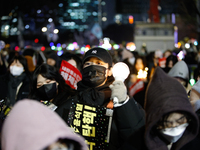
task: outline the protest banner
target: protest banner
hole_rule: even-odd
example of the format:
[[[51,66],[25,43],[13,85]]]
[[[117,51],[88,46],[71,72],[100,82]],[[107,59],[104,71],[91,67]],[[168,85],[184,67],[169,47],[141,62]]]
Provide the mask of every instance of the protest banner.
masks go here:
[[[62,60],[60,69],[59,71],[62,76],[64,79],[67,85],[68,84],[71,88],[76,89],[77,89],[77,81],[78,83],[81,79],[82,81],[82,76],[79,70],[75,67],[66,61],[64,60]]]
[[[137,81],[130,86],[129,91],[129,95],[132,96],[133,96],[137,93],[143,90],[145,86],[144,83],[145,82],[141,79],[138,79]]]
[[[112,119],[113,111],[112,109],[108,109],[104,107],[98,106],[93,106],[86,104],[78,102],[72,102],[72,104],[67,121],[68,125],[72,128],[73,128],[75,133],[81,134],[86,140],[87,145],[88,143],[89,150],[100,150],[98,149],[104,150],[108,148],[108,146],[110,135],[110,131]]]

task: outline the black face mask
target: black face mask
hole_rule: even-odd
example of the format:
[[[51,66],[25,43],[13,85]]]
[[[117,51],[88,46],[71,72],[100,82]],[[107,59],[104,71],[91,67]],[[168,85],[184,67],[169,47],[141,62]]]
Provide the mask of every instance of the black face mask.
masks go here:
[[[38,90],[41,100],[50,100],[54,98],[57,92],[57,90],[56,81],[55,83],[45,84],[38,88]]]
[[[105,75],[106,73],[106,68],[102,66],[94,65],[90,65],[92,66],[89,66],[83,69],[82,72],[82,81],[84,85],[91,87],[96,87],[102,84],[106,79]]]

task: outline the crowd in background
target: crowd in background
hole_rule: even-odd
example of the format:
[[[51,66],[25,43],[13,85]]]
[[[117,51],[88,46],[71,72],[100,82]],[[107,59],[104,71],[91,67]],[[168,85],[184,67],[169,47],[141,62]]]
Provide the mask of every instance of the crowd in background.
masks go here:
[[[60,56],[58,56],[56,51],[52,50],[38,51],[31,47],[16,51],[2,48],[0,52],[0,89],[1,111],[4,114],[1,118],[1,128],[8,111],[12,110],[16,103],[24,98],[28,98],[38,100],[57,112],[59,116],[69,113],[65,111],[69,107],[69,103],[68,99],[78,95],[84,101],[88,103],[94,103],[87,99],[93,99],[82,92],[87,88],[91,95],[95,95],[95,104],[104,106],[106,101],[106,108],[108,100],[105,97],[111,92],[107,89],[110,85],[124,87],[119,83],[111,83],[114,81],[113,76],[103,69],[102,66],[109,70],[112,66],[118,62],[123,62],[129,67],[130,73],[124,83],[126,88],[124,97],[122,103],[124,107],[128,105],[133,108],[137,114],[135,122],[131,122],[131,126],[139,119],[143,118],[143,121],[138,121],[138,126],[131,127],[130,136],[126,130],[122,135],[126,134],[122,145],[118,146],[119,142],[112,145],[109,149],[114,149],[117,147],[123,149],[146,149],[147,146],[150,150],[156,149],[157,145],[162,145],[159,149],[167,149],[162,144],[167,139],[168,149],[179,149],[188,142],[183,139],[176,143],[180,137],[175,140],[161,135],[164,133],[163,128],[167,128],[172,126],[167,126],[161,121],[169,118],[172,111],[182,117],[180,123],[184,129],[188,129],[188,134],[184,133],[187,137],[189,141],[194,140],[182,149],[186,149],[192,145],[198,149],[198,124],[198,120],[195,111],[198,115],[200,108],[200,87],[198,87],[200,76],[200,52],[193,50],[187,50],[179,49],[162,51],[158,50],[149,52],[145,49],[144,51],[130,51],[125,48],[107,50],[112,59],[102,57],[107,55],[97,57],[109,64],[108,67],[102,65],[92,69],[92,64],[86,64],[89,62],[97,63],[85,54],[76,53],[76,51],[67,51]],[[78,89],[70,87],[65,81],[59,71],[63,60],[75,67],[82,75],[82,80],[78,85]],[[106,86],[99,86],[102,88],[96,88],[96,83],[88,84],[85,75],[89,72],[86,68],[106,74]],[[142,139],[135,131],[141,129],[145,126],[144,130],[140,132],[140,135],[145,135],[145,146],[140,142],[135,145],[130,141]],[[101,101],[101,97],[96,96],[94,92],[90,87],[94,88],[98,91],[102,91],[105,95],[103,103]],[[154,126],[156,124],[159,131],[163,131],[157,138]],[[137,105],[128,103],[128,98],[130,102],[133,98]],[[72,142],[72,144],[77,142],[81,145],[82,139],[79,141]],[[116,112],[124,112],[117,107]],[[165,103],[168,97],[174,97],[169,100]],[[146,123],[144,126],[144,117],[146,117]],[[116,123],[118,129],[121,123]],[[35,105],[34,102],[30,102],[33,106]],[[146,115],[143,114],[143,110],[145,110]],[[112,94],[115,91],[111,88]],[[163,120],[156,120],[163,117]],[[164,109],[164,105],[169,108]],[[126,110],[132,110],[130,107]],[[159,101],[163,98],[163,102]],[[43,100],[47,100],[48,104]],[[195,130],[190,130],[191,127]],[[190,101],[187,102],[188,97]],[[102,81],[98,86],[103,83]],[[129,117],[132,117],[130,113]],[[165,140],[159,140],[164,138]],[[177,143],[173,145],[169,144]],[[17,107],[15,111],[17,112]]]

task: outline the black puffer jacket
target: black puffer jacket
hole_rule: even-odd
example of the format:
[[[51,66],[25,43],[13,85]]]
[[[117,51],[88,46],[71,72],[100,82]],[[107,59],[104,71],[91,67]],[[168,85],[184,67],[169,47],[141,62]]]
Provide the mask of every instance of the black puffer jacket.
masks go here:
[[[119,107],[114,108],[114,111],[112,123],[110,137],[109,150],[116,150],[120,149],[123,144],[129,137],[131,135],[138,131],[143,125],[144,127],[145,120],[145,116],[144,111],[137,103],[134,99],[129,99],[129,101],[125,104]],[[109,83],[97,88],[90,88],[83,85],[81,81],[78,84],[77,95],[67,100],[65,104],[62,108],[60,106],[59,110],[57,110],[58,114],[62,116],[62,117],[66,122],[72,100],[76,101],[78,100],[85,103],[95,105],[106,106],[109,101],[110,101],[111,91],[109,87]]]

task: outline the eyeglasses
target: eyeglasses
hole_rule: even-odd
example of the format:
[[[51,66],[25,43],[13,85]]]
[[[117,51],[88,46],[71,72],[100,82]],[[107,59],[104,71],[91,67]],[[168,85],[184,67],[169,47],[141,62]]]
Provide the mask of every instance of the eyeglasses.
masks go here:
[[[183,116],[176,120],[172,121],[166,121],[168,120],[164,121],[164,128],[168,128],[175,127],[179,125],[183,124],[187,122],[187,118],[183,115]]]

